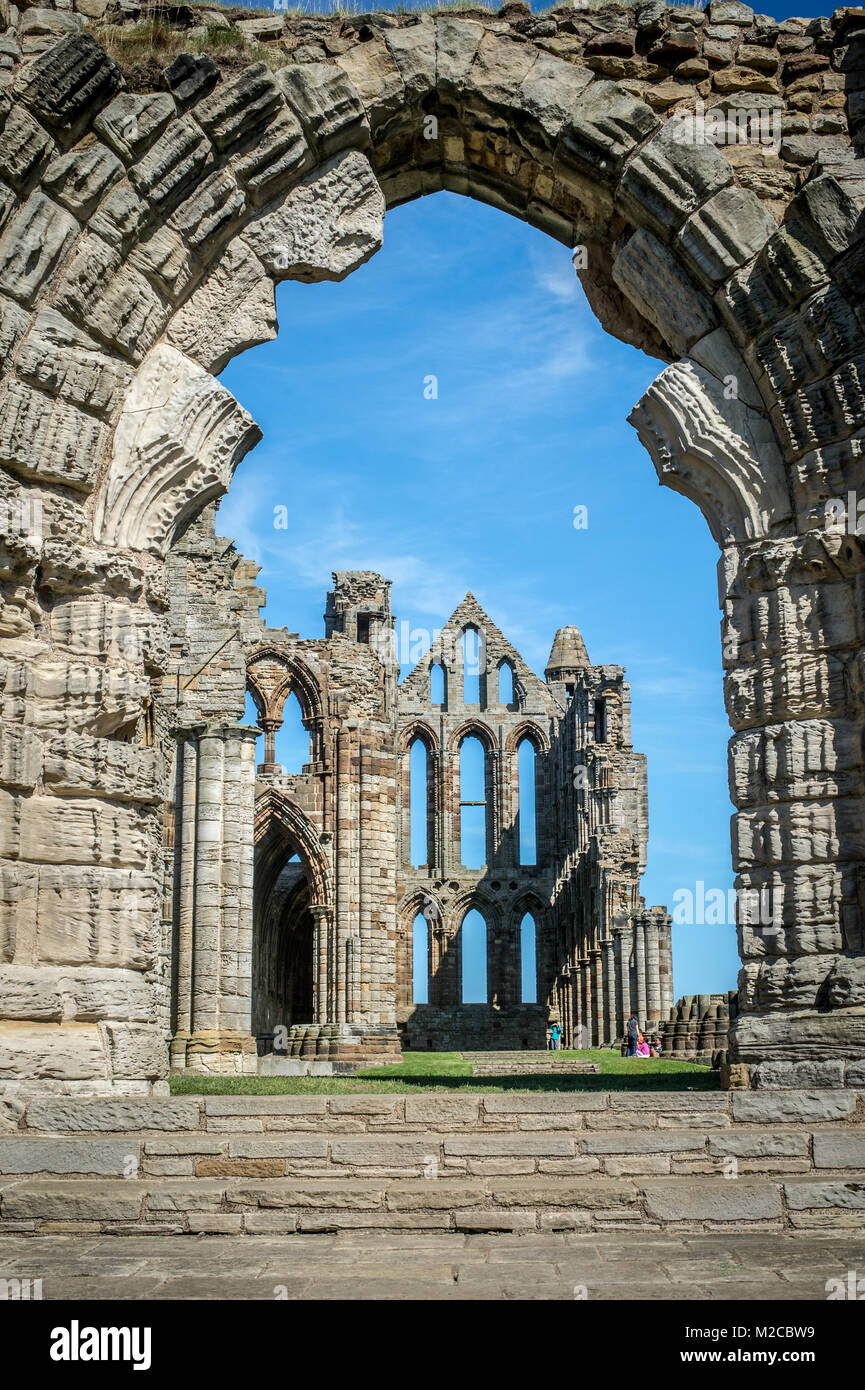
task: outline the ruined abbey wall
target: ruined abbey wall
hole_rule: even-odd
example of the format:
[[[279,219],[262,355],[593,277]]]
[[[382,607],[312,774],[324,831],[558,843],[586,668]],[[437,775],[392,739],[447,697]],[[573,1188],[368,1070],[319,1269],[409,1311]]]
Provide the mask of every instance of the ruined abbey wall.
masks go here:
[[[278,1027],[288,1028],[290,1047],[306,1056],[351,1059],[362,1047],[373,1054],[402,1046],[440,1049],[545,1046],[549,1021],[560,1022],[567,1042],[586,1046],[615,1040],[633,1007],[646,1022],[664,1017],[673,1001],[669,919],[662,908],[647,912],[639,891],[648,834],[645,758],[631,749],[629,691],[621,666],[592,666],[576,627],[557,634],[544,681],[538,678],[470,594],[457,608],[413,671],[399,684],[389,582],[370,572],[338,572],[327,598],[324,637],[311,639],[264,625],[254,571],[216,531],[211,508],[174,548],[171,556],[173,647],[196,662],[197,676],[166,681],[159,705],[179,706],[188,735],[177,756],[209,737],[215,714],[240,720],[246,688],[253,697],[262,731],[253,801],[245,788],[247,827],[229,848],[244,878],[253,877],[251,965],[252,1029],[266,1052]],[[460,820],[469,793],[462,785],[459,751],[468,736],[484,747],[484,866],[466,868]],[[166,935],[182,938],[183,893],[206,849],[197,828],[177,816],[173,858],[167,864],[167,899],[178,905],[177,923]],[[463,1002],[463,920],[473,908],[485,919],[487,982],[485,1002]],[[310,742],[303,770],[285,770],[275,758],[275,739],[292,693],[298,698]],[[411,749],[420,740],[425,750],[425,856],[413,867],[411,848]],[[534,857],[520,853],[520,816],[530,815],[519,788],[519,746],[528,738],[534,751]],[[520,922],[527,912],[534,921],[536,990],[528,1003],[522,999]],[[425,923],[429,975],[422,1003],[413,996],[413,930],[419,913]],[[184,1052],[175,1026],[175,1064],[200,1067],[215,1064],[197,1036]],[[476,689],[464,687],[464,634],[478,637]],[[241,820],[236,784],[222,795],[235,821]],[[240,654],[225,658],[225,623],[236,633]],[[431,668],[441,668],[442,691],[431,691]],[[201,669],[204,635],[213,658]],[[234,728],[231,742],[241,747],[245,732]]]

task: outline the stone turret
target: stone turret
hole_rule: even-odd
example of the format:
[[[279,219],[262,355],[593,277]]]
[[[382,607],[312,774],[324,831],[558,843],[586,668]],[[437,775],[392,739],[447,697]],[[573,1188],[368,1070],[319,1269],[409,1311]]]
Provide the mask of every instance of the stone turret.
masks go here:
[[[334,571],[333,576],[333,589],[328,592],[325,616],[325,631],[327,639],[338,631],[353,640],[377,646],[376,637],[379,629],[392,630],[393,622],[390,605],[391,582],[373,571]]]
[[[557,630],[545,671],[545,679],[549,682],[558,681],[573,682],[578,672],[590,666],[590,662],[582,635],[576,626],[570,625]]]

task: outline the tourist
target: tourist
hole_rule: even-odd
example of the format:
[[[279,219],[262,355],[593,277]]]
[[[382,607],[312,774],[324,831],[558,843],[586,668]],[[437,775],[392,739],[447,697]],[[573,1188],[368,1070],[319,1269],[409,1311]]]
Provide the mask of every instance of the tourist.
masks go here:
[[[662,1053],[662,1044],[658,1035],[654,1035],[651,1041],[651,1055],[655,1057],[661,1057]]]
[[[550,1028],[550,1037],[549,1046],[551,1050],[560,1050],[561,1030],[558,1023],[553,1023]]]
[[[650,1047],[641,1031],[638,1035],[636,1054],[639,1057],[650,1057]]]
[[[627,1056],[630,1057],[637,1055],[637,1048],[639,1029],[639,1024],[636,1015],[632,1012],[627,1022],[626,1032],[627,1036]]]

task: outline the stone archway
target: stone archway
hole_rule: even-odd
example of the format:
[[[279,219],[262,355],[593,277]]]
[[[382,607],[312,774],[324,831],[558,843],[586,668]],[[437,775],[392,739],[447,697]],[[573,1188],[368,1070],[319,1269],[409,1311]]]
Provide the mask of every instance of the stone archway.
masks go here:
[[[144,713],[172,667],[166,640],[167,556],[174,539],[221,492],[260,431],[214,376],[236,352],[276,334],[273,285],[281,279],[342,279],[379,248],[385,207],[443,187],[492,202],[586,252],[582,281],[604,326],[669,362],[631,417],[663,481],[699,504],[719,545],[736,868],[741,886],[772,890],[779,915],[773,931],[743,927],[737,1054],[745,1062],[851,1058],[865,1055],[862,593],[863,541],[825,508],[861,484],[861,173],[848,124],[826,160],[798,151],[794,177],[766,207],[720,148],[695,138],[691,117],[663,114],[571,52],[562,58],[506,22],[408,16],[357,35],[335,59],[271,72],[260,63],[227,82],[209,58],[178,60],[154,94],[123,93],[120,72],[89,35],[70,36],[21,67],[3,97],[0,458],[9,536],[2,575],[3,789],[0,793],[0,1076],[33,1083],[145,1086],[167,1070],[166,952],[160,924],[167,739],[197,707],[192,693],[146,737]],[[188,746],[231,769],[251,824],[251,746],[236,728],[184,735]],[[854,67],[859,31],[841,13],[835,28],[820,30],[820,64],[841,75]],[[235,810],[203,815],[215,884],[234,853]],[[800,111],[781,84],[771,109]]]
[[[251,1026],[256,1036],[272,1032],[276,1026],[308,1025],[321,1021],[317,997],[321,983],[320,961],[329,913],[330,889],[328,868],[314,831],[299,811],[277,792],[269,791],[257,800],[256,819],[251,977],[252,981]]]

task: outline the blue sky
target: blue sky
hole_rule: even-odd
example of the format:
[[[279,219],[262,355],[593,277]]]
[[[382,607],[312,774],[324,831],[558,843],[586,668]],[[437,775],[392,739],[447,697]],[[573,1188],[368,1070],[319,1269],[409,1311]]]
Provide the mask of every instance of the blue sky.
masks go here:
[[[455,195],[437,194],[388,213],[382,251],[340,285],[285,283],[277,291],[280,337],[234,359],[221,378],[261,425],[265,439],[241,466],[221,510],[218,529],[261,565],[269,622],[311,637],[323,634],[324,596],[334,568],[372,568],[393,579],[393,610],[413,628],[440,628],[469,588],[534,669],[542,674],[556,627],[575,622],[582,629],[592,661],[624,664],[632,685],[634,746],[648,755],[651,836],[644,890],[648,903],[672,903],[675,890],[703,883],[726,891],[732,880],[716,571],[717,549],[694,504],[659,486],[652,465],[625,416],[663,365],[606,335],[591,313],[564,247],[503,213]],[[675,927],[676,994],[733,988],[738,967],[733,927]],[[289,507],[289,530],[274,528],[274,507]],[[588,507],[588,528],[574,529],[574,506]],[[424,380],[438,378],[438,399],[425,399]]]

